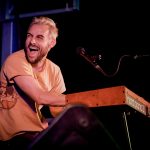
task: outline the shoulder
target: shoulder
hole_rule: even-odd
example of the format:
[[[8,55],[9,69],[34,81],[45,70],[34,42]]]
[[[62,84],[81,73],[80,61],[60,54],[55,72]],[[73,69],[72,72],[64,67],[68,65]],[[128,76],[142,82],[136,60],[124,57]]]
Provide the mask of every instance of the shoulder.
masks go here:
[[[3,65],[3,69],[6,70],[14,70],[12,71],[20,69],[21,71],[21,69],[24,70],[31,70],[31,66],[27,61],[25,55],[24,50],[20,50],[18,51],[17,51],[8,56],[5,61]]]
[[[31,64],[29,63],[28,62],[26,59],[25,55],[24,50],[21,50],[17,51],[8,56],[4,63],[2,67],[2,72],[6,74],[9,79],[11,79],[16,76],[21,75],[29,75],[33,76],[33,73]]]
[[[18,51],[17,51],[11,54],[6,58],[5,63],[7,63],[18,62],[19,64],[20,60],[25,60],[25,55],[24,50],[20,50]]]
[[[48,59],[46,59],[46,67],[52,70],[60,70],[60,68],[57,64],[52,61]]]

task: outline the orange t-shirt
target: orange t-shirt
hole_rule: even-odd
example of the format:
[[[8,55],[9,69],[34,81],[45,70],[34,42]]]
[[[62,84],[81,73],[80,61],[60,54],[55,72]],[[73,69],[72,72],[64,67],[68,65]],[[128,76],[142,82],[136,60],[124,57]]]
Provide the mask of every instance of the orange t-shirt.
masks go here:
[[[13,78],[16,76],[21,76],[19,75],[27,76],[31,76],[36,79],[37,83],[42,90],[47,91],[53,90],[59,94],[63,93],[66,90],[65,85],[61,71],[59,67],[51,61],[47,59],[46,60],[46,64],[44,70],[41,72],[36,74],[33,72],[31,64],[26,60],[24,50],[20,50],[10,55],[6,60],[1,69],[0,78],[0,140],[4,141],[9,139],[18,134],[21,134],[27,131],[41,131],[46,128],[48,127],[48,123],[40,119],[40,115],[39,111],[40,107],[24,93],[15,84]]]

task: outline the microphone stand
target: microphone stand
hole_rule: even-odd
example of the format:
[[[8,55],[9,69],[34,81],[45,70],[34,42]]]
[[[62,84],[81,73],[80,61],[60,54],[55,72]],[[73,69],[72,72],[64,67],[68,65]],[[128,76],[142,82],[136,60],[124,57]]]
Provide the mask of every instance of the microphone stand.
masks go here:
[[[118,65],[115,72],[113,74],[109,74],[104,71],[101,66],[96,63],[96,58],[95,60],[94,56],[89,56],[86,52],[84,48],[77,48],[77,54],[78,52],[80,56],[81,56],[87,61],[96,69],[101,72],[104,76],[108,77],[112,77],[116,75],[118,72],[120,67],[121,61],[124,59],[122,58],[128,57],[132,57],[131,55],[122,55],[119,60]],[[150,56],[150,55],[136,55],[134,56],[133,57],[133,59],[138,59],[138,58]],[[101,59],[101,56],[102,55],[97,56],[100,57],[99,59]]]

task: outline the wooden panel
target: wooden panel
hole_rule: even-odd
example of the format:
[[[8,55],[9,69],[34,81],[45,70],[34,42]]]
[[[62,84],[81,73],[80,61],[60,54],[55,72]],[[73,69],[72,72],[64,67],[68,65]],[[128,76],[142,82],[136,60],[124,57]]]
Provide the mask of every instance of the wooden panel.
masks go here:
[[[112,87],[101,89],[94,90],[82,92],[77,93],[67,94],[66,97],[69,103],[80,103],[85,104],[90,107],[104,106],[115,105],[121,105],[125,103],[125,87],[123,86],[119,86],[115,87]]]
[[[131,107],[136,110],[145,115],[150,116],[150,105],[148,101],[147,101],[143,98],[133,92],[126,87],[124,86],[117,86],[115,87],[111,87],[100,89],[87,91],[75,93],[69,94],[66,95],[66,100],[67,98],[68,103],[73,104],[84,104],[88,106],[89,107],[95,107],[110,106],[123,105],[127,105]],[[55,116],[60,113],[63,109],[63,107],[51,107],[51,113]]]

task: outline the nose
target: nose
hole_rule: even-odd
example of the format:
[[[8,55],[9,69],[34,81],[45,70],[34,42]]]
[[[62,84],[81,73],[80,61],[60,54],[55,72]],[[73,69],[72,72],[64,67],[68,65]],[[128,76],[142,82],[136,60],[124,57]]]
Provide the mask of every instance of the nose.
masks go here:
[[[32,37],[30,41],[31,44],[35,44],[36,42],[36,41],[34,37]]]

